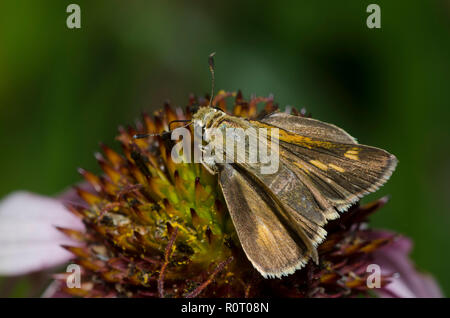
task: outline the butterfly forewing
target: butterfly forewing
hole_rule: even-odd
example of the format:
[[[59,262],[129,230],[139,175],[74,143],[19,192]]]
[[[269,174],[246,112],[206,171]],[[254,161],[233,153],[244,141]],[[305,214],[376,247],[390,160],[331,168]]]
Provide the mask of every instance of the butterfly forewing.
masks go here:
[[[327,202],[339,210],[343,210],[363,196],[376,190],[388,180],[397,163],[396,157],[382,149],[353,143],[354,139],[344,131],[336,126],[305,118],[285,114],[279,117],[285,120],[272,121],[280,130],[279,136],[280,160],[285,162],[308,187],[314,195],[316,199],[323,207],[327,209]],[[306,121],[309,128],[301,132],[291,127],[306,127]],[[253,122],[256,126],[265,127],[272,125],[264,123]],[[326,125],[330,125],[330,132],[324,134],[323,130]],[[320,140],[319,136],[330,138]],[[349,143],[343,143],[346,139]],[[299,125],[294,125],[298,121]]]
[[[261,119],[261,122],[273,126],[278,127],[296,134],[305,135],[314,138],[342,143],[357,143],[355,138],[354,138],[342,129],[332,124],[322,122],[314,119],[298,116],[296,116],[281,112],[276,112]]]

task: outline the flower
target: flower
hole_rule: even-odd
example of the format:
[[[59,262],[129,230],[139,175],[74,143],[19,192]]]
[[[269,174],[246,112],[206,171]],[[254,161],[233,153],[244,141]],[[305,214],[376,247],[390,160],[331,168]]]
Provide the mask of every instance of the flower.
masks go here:
[[[191,96],[187,109],[173,108],[168,104],[152,118],[146,114],[136,128],[120,128],[117,140],[121,143],[123,156],[102,144],[103,154],[95,155],[104,173],[99,177],[83,169],[78,170],[87,182],[57,200],[21,192],[9,196],[0,204],[0,244],[0,274],[12,275],[34,271],[66,262],[70,259],[82,268],[81,288],[69,288],[65,283],[70,273],[55,274],[54,281],[45,296],[120,297],[346,297],[381,295],[385,297],[437,297],[441,295],[434,281],[414,270],[408,258],[410,241],[396,234],[374,230],[368,227],[367,216],[386,204],[387,197],[363,206],[356,204],[340,217],[327,225],[328,238],[319,247],[319,265],[310,263],[304,268],[282,279],[264,279],[252,266],[242,251],[215,177],[208,173],[201,164],[187,163],[175,164],[170,155],[172,141],[163,135],[144,139],[132,139],[135,134],[167,131],[169,121],[190,119],[193,107],[208,104],[208,100]],[[213,103],[225,111],[228,98],[234,98],[232,115],[253,118],[275,111],[277,107],[272,98],[252,97],[247,103],[241,94],[220,91]],[[382,268],[379,289],[371,289],[367,283],[371,273],[367,269],[370,264],[377,264]],[[259,114],[256,107],[260,102],[265,104],[264,110]],[[304,114],[292,109],[293,115],[304,116]]]
[[[442,297],[442,292],[431,275],[417,272],[413,263],[409,260],[408,255],[412,248],[412,241],[405,237],[399,237],[394,242],[382,249],[374,252],[375,263],[379,264],[385,273],[393,276],[392,282],[378,292],[383,297],[412,298],[437,298]],[[393,234],[385,231],[373,231],[374,239],[379,239]]]

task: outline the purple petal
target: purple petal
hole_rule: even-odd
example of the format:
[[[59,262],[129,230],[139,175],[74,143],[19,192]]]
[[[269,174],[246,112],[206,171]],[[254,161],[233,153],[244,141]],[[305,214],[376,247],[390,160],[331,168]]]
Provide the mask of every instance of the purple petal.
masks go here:
[[[37,195],[26,192],[15,192],[8,196],[0,202],[0,275],[20,275],[63,264],[74,256],[59,245],[63,244],[75,245],[76,243],[57,230],[55,226],[63,227],[83,231],[84,227],[81,221],[66,209],[58,200]]]
[[[425,274],[418,271],[408,256],[412,248],[412,243],[410,239],[400,236],[395,239],[394,242],[374,252],[374,262],[380,266],[383,274],[388,275],[394,274],[393,281],[383,288],[376,291],[382,297],[417,298],[436,298],[443,297],[441,290],[431,275]],[[378,238],[393,236],[393,233],[385,231],[383,232],[379,231],[373,235]]]
[[[69,187],[69,188],[61,192],[57,197],[58,200],[66,204],[70,204],[87,208],[89,207],[79,196],[77,192],[74,187]],[[89,183],[85,182],[81,182],[76,185],[77,188],[90,192],[95,193],[95,190]]]

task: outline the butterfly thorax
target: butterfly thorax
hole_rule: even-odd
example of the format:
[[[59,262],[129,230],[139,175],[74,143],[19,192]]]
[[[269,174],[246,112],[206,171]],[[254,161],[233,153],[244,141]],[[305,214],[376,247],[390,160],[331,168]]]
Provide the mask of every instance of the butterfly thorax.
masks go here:
[[[214,123],[223,118],[223,117],[227,115],[223,112],[215,108],[209,107],[202,107],[193,115],[193,119],[194,125],[199,126],[203,128],[209,128],[214,127]]]
[[[228,115],[224,112],[216,108],[208,107],[201,107],[193,116],[192,120],[195,126],[200,127],[203,129],[212,129],[216,128],[224,130],[228,128],[235,128],[239,127],[244,129],[249,127],[250,125],[247,121],[241,118],[233,116]],[[205,141],[209,141],[208,135],[211,135],[207,133],[205,136]]]

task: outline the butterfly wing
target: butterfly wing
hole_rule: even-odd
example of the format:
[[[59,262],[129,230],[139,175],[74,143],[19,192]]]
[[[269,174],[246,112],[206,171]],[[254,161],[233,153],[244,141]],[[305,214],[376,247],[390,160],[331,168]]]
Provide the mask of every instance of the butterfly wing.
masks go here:
[[[292,273],[306,264],[313,249],[308,240],[300,236],[297,231],[292,231],[284,218],[280,216],[280,211],[276,204],[259,184],[243,171],[232,164],[223,164],[220,169],[219,182],[230,214],[243,249],[253,266],[265,277],[278,277]]]
[[[278,173],[272,174],[262,174],[260,164],[251,164],[243,163],[239,164],[259,185],[268,195],[282,207],[285,213],[281,215],[285,218],[289,226],[296,230],[302,230],[306,235],[308,240],[315,246],[319,244],[325,239],[326,233],[322,226],[327,223],[327,219],[332,218],[336,212],[334,208],[330,206],[328,211],[316,201],[314,194],[302,179],[284,159],[280,158]]]
[[[357,143],[356,139],[342,129],[332,124],[322,122],[314,119],[291,115],[283,112],[277,112],[269,115],[260,120],[263,123],[278,127],[296,134],[303,135],[306,133],[310,137],[322,140],[327,140],[342,143],[350,143],[355,144]]]
[[[291,167],[302,179],[309,187],[316,189],[319,194],[327,200],[340,211],[345,211],[353,203],[364,196],[375,191],[388,180],[396,166],[397,160],[394,156],[383,150],[373,147],[362,145],[335,144],[331,147],[313,146],[309,148],[290,142],[286,142],[280,139],[280,146],[283,150],[281,155],[289,160],[292,160]],[[322,199],[317,196],[318,200]]]
[[[333,125],[310,119],[281,113],[277,113],[266,117],[260,121],[244,121],[231,116],[220,123],[228,127],[279,128],[279,138],[272,141],[278,143],[279,167],[277,173],[267,174],[261,173],[261,163],[242,163],[225,164],[219,178],[227,205],[245,253],[256,268],[265,276],[278,276],[292,272],[303,265],[310,257],[317,261],[317,251],[310,245],[317,246],[325,237],[326,233],[323,227],[328,221],[339,216],[338,211],[345,211],[353,203],[366,194],[374,191],[388,180],[396,165],[397,159],[386,151],[373,147],[357,144],[356,140],[343,130]]]
[[[279,147],[280,161],[287,165],[310,191],[324,211],[331,211],[327,219],[332,219],[339,216],[329,208],[335,208],[340,211],[344,211],[353,203],[363,196],[376,190],[388,180],[396,166],[397,162],[395,156],[379,148],[356,144],[355,140],[347,133],[336,126],[305,118],[281,113],[277,113],[265,119],[261,122],[252,122],[256,127],[267,128],[275,127],[279,128]]]
[[[257,128],[252,122],[246,121],[240,118],[230,116],[223,119],[220,123],[228,128],[239,128],[246,129],[249,138],[238,137],[239,140],[246,143],[239,146],[235,142],[233,153],[228,152],[229,149],[225,146],[228,142],[232,142],[231,137],[226,141],[214,143],[214,147],[220,153],[225,153],[226,162],[232,162],[253,179],[257,186],[265,192],[279,207],[279,215],[290,229],[297,233],[310,246],[316,246],[325,239],[326,232],[321,226],[326,223],[327,219],[326,213],[336,214],[336,211],[330,206],[328,210],[324,210],[315,200],[313,195],[303,182],[291,171],[284,159],[280,155],[280,169],[275,174],[265,174],[261,173],[261,163],[248,163],[247,159],[250,157],[250,151],[256,151],[249,146],[249,139],[258,140],[260,136],[255,128]],[[311,254],[313,260],[317,262],[317,254],[314,248]],[[245,151],[238,151],[241,146]],[[262,143],[266,143],[263,136]],[[224,133],[221,137],[225,137]]]

